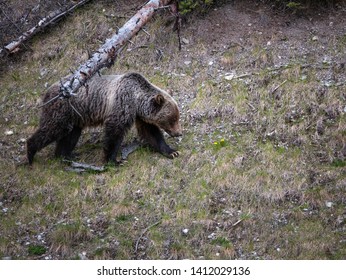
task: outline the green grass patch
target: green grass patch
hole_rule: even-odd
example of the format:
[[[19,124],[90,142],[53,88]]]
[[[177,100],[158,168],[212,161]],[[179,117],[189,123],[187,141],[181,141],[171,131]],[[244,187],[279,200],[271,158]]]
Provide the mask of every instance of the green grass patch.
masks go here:
[[[346,166],[346,161],[344,160],[335,159],[331,164],[332,166],[337,168],[344,167]]]
[[[214,239],[211,242],[212,245],[217,245],[222,247],[226,249],[229,249],[233,247],[232,241],[231,243],[227,238],[223,237],[218,237]]]
[[[37,256],[45,254],[47,250],[44,246],[40,245],[29,245],[28,250],[29,255],[35,255]]]

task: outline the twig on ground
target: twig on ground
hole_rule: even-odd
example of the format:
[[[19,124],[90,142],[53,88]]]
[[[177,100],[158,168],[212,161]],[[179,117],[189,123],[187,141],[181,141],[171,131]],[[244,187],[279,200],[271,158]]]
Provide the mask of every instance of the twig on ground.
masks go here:
[[[232,227],[234,227],[241,223],[244,219],[241,219],[239,220],[232,225]]]
[[[254,111],[256,111],[256,108],[249,102],[247,102],[247,105]]]
[[[162,222],[160,219],[159,221],[158,221],[144,229],[144,230],[138,239],[137,239],[135,247],[135,253],[137,253],[139,244],[140,241],[147,232],[148,231],[152,228],[156,226]]]
[[[282,86],[288,81],[286,80],[284,80],[284,81],[273,89],[270,93],[270,95],[271,95]]]

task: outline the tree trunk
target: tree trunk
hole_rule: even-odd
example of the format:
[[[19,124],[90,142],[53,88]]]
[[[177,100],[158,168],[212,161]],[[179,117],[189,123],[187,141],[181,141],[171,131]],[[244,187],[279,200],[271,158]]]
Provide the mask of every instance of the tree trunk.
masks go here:
[[[61,85],[61,96],[68,97],[75,94],[79,88],[85,84],[88,79],[101,69],[105,67],[109,67],[113,65],[117,56],[121,49],[133,36],[137,34],[153,15],[156,9],[167,5],[173,0],[151,0],[146,4],[127,22],[119,29],[117,33],[107,40],[89,59],[74,72],[68,80]]]
[[[60,20],[61,18],[74,10],[90,1],[91,0],[82,0],[77,3],[69,8],[65,9],[60,9],[51,13],[46,17],[39,21],[37,25],[32,28],[21,35],[17,40],[13,41],[7,45],[2,49],[0,49],[0,55],[2,55],[12,53],[19,49],[20,45],[21,45],[26,41],[33,37],[34,35],[48,26]]]

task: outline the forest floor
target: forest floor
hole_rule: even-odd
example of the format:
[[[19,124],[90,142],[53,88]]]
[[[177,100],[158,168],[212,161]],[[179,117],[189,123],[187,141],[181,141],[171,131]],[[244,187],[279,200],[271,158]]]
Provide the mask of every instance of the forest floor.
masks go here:
[[[178,50],[177,36],[167,22],[171,15],[163,10],[145,27],[150,36],[142,32],[124,49],[115,65],[101,73],[140,72],[159,87],[172,90],[180,108],[184,135],[177,139],[167,137],[167,141],[179,150],[180,156],[172,161],[146,148],[141,148],[132,153],[123,167],[110,167],[103,173],[76,173],[67,169],[67,164],[53,157],[54,144],[37,153],[32,169],[20,164],[25,160],[25,141],[38,127],[41,97],[47,87],[77,67],[130,17],[137,11],[140,1],[93,1],[27,43],[27,49],[1,60],[0,79],[0,259],[346,259],[346,6],[339,6],[327,11],[322,8],[313,11],[277,12],[269,5],[252,1],[225,1],[202,15],[188,15],[182,27],[182,51]],[[102,166],[102,127],[85,130],[77,146],[78,161]],[[136,135],[132,130],[125,142],[130,143]]]

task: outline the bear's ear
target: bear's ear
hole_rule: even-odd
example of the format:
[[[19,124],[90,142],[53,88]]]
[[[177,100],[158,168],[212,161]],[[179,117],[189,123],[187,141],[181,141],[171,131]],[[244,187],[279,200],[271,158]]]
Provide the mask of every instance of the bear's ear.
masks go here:
[[[159,94],[157,94],[154,99],[155,104],[159,106],[162,106],[165,100],[163,95]]]

